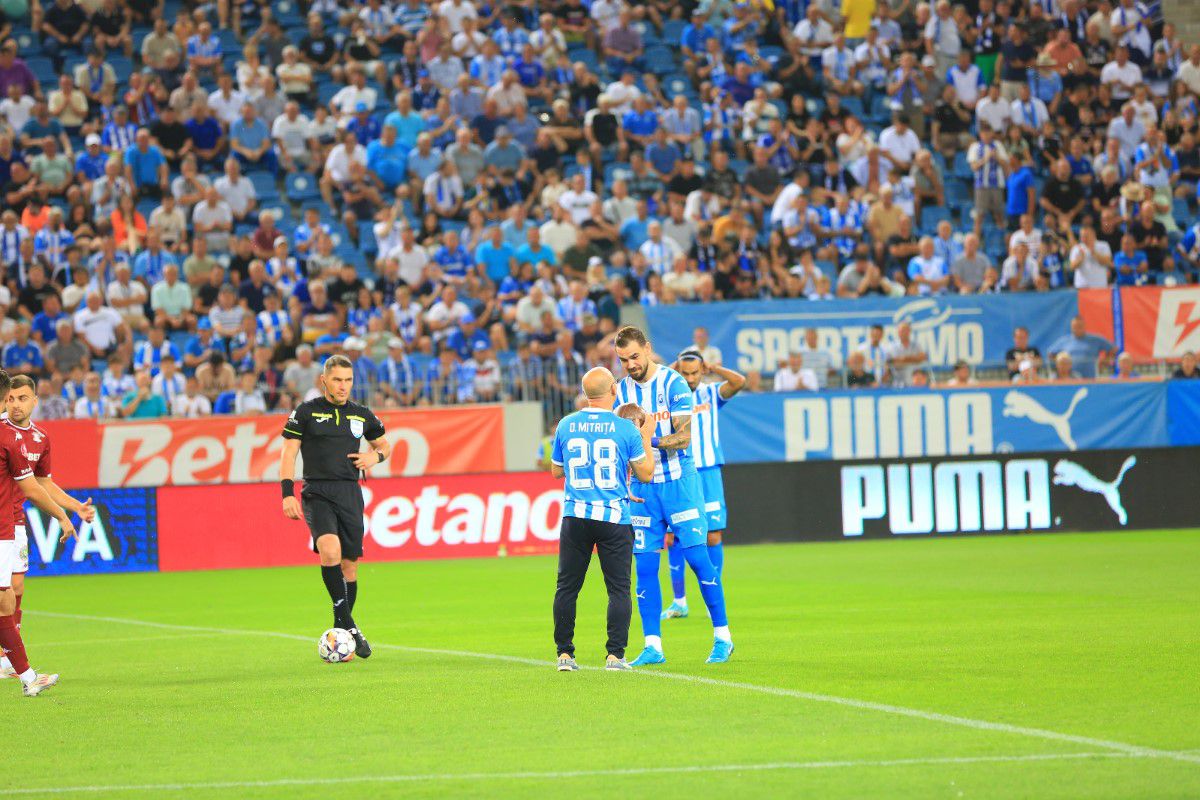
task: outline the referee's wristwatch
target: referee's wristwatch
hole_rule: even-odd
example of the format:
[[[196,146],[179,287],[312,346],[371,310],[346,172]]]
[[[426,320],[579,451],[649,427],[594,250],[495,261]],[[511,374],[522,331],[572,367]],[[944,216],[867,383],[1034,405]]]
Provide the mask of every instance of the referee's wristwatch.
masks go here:
[[[377,450],[377,463],[381,463],[386,459],[382,450]]]

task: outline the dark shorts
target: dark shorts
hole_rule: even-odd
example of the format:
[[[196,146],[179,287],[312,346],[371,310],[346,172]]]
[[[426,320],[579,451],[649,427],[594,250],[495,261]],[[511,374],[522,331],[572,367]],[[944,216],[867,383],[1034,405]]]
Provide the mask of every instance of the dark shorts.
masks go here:
[[[356,481],[321,481],[305,483],[301,496],[303,514],[311,533],[313,550],[317,552],[316,541],[321,535],[336,534],[341,542],[342,558],[355,560],[363,556],[364,524],[364,506],[362,490]]]

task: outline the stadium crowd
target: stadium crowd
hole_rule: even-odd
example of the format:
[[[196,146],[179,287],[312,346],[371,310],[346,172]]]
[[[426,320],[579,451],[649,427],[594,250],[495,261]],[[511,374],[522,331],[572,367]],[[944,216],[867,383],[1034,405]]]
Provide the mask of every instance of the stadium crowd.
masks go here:
[[[8,278],[0,294],[4,368],[40,377],[41,417],[135,417],[285,410],[312,393],[323,356],[345,352],[356,366],[356,399],[391,405],[544,398],[550,411],[571,405],[583,370],[614,361],[610,338],[625,306],[779,297],[809,299],[1031,291],[1194,281],[1200,266],[1200,227],[1193,225],[1200,160],[1200,44],[1187,48],[1157,8],[1131,0],[937,0],[770,0],[625,3],[620,0],[521,0],[502,6],[479,0],[275,0],[43,0],[0,0],[0,252]]]

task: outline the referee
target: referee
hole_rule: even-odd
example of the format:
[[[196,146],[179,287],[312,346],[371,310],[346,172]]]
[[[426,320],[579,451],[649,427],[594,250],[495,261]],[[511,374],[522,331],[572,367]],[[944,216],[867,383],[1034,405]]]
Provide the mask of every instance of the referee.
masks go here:
[[[349,401],[354,379],[352,363],[344,356],[333,355],[325,361],[320,381],[324,395],[299,404],[284,424],[280,473],[284,515],[291,520],[305,519],[311,533],[313,549],[320,557],[322,579],[333,603],[334,626],[351,632],[356,642],[356,656],[367,659],[372,650],[351,616],[357,596],[357,561],[363,555],[364,507],[362,491],[358,483],[359,475],[389,457],[391,450],[381,422],[368,408]],[[294,495],[295,460],[298,452],[304,457],[303,507]],[[361,440],[366,439],[371,449],[360,453]]]
[[[576,617],[576,603],[590,563],[593,549],[597,550],[608,593],[608,633],[606,670],[630,670],[624,658],[632,612],[630,585],[633,539],[629,506],[628,478],[631,467],[639,481],[648,482],[653,478],[655,460],[651,455],[650,438],[656,422],[647,416],[640,428],[612,412],[616,399],[616,382],[610,371],[599,366],[587,372],[581,381],[587,407],[564,418],[557,427],[552,445],[551,470],[553,477],[565,479],[563,517],[560,535],[558,576],[553,608],[558,671],[577,671],[573,639]]]

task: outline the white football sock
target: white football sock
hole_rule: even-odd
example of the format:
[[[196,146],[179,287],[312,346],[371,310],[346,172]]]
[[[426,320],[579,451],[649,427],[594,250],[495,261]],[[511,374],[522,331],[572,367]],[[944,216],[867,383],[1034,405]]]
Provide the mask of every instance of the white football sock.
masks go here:
[[[732,642],[731,634],[728,626],[714,626],[714,637],[726,642]]]
[[[654,635],[647,635],[645,638],[645,646],[650,647],[661,652],[662,650],[662,641],[660,636]]]
[[[0,669],[12,669],[12,664],[7,656],[0,656]]]
[[[34,681],[37,677],[37,674],[31,667],[19,675],[21,682],[27,685]]]
[[[688,603],[686,597],[674,597],[674,603],[682,607],[687,607]]]

